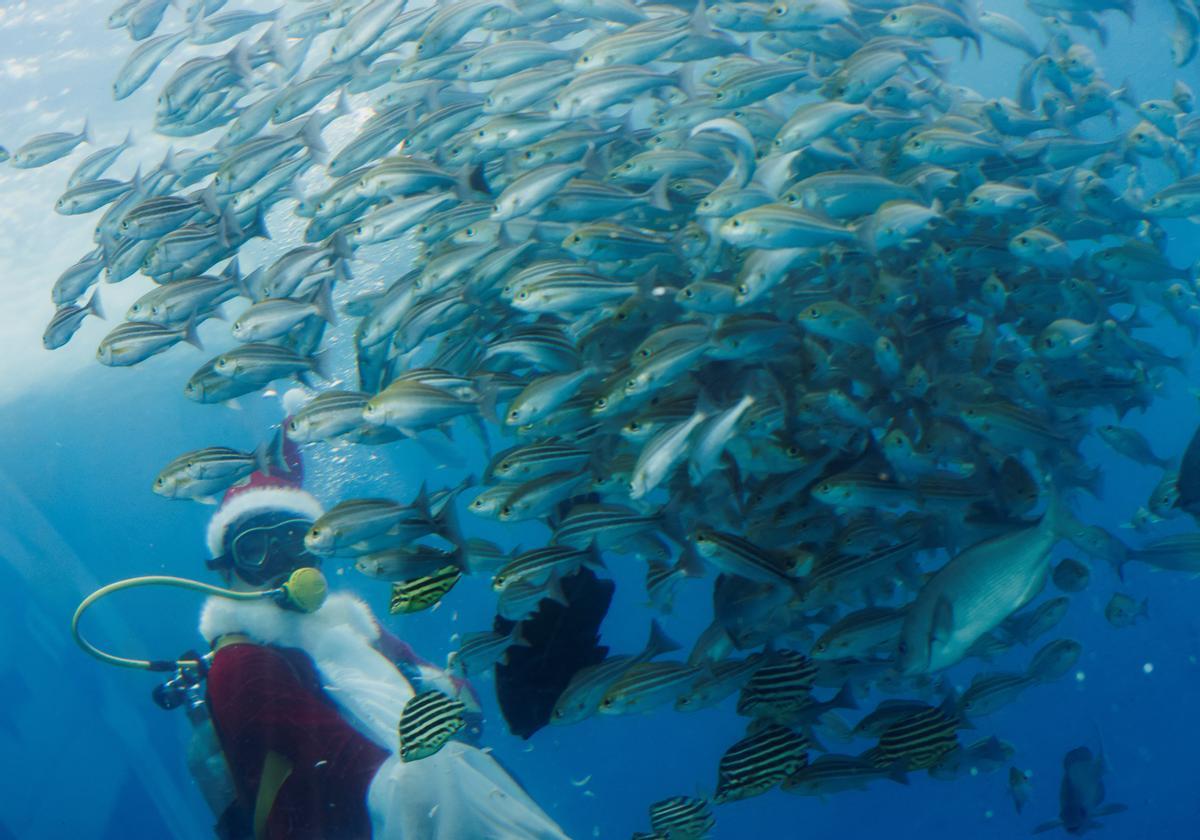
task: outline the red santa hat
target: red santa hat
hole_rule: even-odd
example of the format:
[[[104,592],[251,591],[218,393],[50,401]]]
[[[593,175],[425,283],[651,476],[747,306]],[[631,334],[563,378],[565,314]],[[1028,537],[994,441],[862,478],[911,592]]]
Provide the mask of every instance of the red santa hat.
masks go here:
[[[270,464],[265,469],[253,472],[247,482],[229,489],[224,496],[220,505],[210,520],[206,535],[206,542],[211,556],[215,558],[224,553],[226,535],[239,521],[265,513],[279,512],[314,521],[323,514],[323,507],[315,497],[303,489],[303,462],[298,446],[282,432],[282,441]],[[286,429],[286,419],[282,427]]]

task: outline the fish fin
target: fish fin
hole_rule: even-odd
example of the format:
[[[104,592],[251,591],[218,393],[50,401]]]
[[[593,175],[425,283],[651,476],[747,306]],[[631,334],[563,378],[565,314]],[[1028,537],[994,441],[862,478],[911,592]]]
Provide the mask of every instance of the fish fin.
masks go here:
[[[181,339],[182,340],[202,351],[205,350],[196,330],[197,322],[194,315],[183,328]]]
[[[562,587],[561,580],[557,577],[552,577],[543,596],[543,600],[550,600],[565,606],[569,607],[570,603]]]
[[[243,80],[250,80],[254,74],[253,67],[250,60],[250,44],[248,39],[241,39],[227,55],[229,65],[235,73]],[[195,25],[198,30],[203,28],[203,21],[198,20]]]
[[[698,37],[702,38],[711,37],[713,33],[707,17],[706,3],[702,0],[697,0],[695,9],[689,21],[689,25],[692,37]]]
[[[470,201],[479,193],[491,196],[493,194],[486,180],[483,165],[474,164],[467,162],[459,171],[456,177],[455,193],[460,200]]]
[[[332,298],[332,281],[327,279],[317,286],[312,296],[311,300],[316,308],[318,316],[331,325],[335,325],[337,321]]]
[[[650,206],[655,208],[664,212],[671,212],[672,208],[670,202],[668,189],[669,185],[668,175],[663,174],[645,194],[649,200]]]
[[[930,644],[936,641],[944,642],[954,630],[953,605],[947,597],[943,596],[938,598],[935,604],[930,634]]]
[[[331,369],[332,359],[328,352],[322,351],[309,357],[311,364],[310,372],[325,382],[333,381],[334,376]],[[304,384],[314,388],[310,383],[301,380]],[[301,374],[307,373],[309,371],[302,371]]]
[[[259,39],[260,43],[266,46],[274,62],[279,65],[283,65],[287,60],[288,47],[287,41],[277,20],[273,20],[270,26]]]
[[[214,185],[210,183],[196,194],[205,211],[214,217],[219,219],[223,217],[223,211]]]
[[[337,261],[354,259],[354,249],[343,230],[339,230],[330,237],[327,244]]]
[[[1033,834],[1043,833],[1063,826],[1062,820],[1053,820],[1036,826],[1032,831]]]
[[[98,288],[92,294],[84,308],[87,311],[93,316],[103,320],[105,319],[105,314],[101,306]]]
[[[227,204],[221,211],[217,228],[218,241],[222,247],[228,249],[234,240],[240,239],[245,234],[231,206]]]
[[[656,619],[652,619],[648,639],[646,645],[638,658],[644,661],[648,661],[664,654],[680,650],[681,646],[666,634]]]
[[[252,291],[253,287],[258,283],[266,270],[266,266],[259,266],[248,275],[240,276],[236,279],[239,295],[251,301],[257,301],[258,299]]]
[[[90,123],[90,116],[85,117],[85,122],[81,131],[81,136],[82,142],[90,144],[94,143],[94,139]]]
[[[252,227],[246,232],[249,238],[259,237],[269,240],[272,238],[269,230],[266,225],[266,220],[265,209],[261,203],[256,209],[254,220]]]
[[[321,119],[322,114],[316,112],[307,118],[298,133],[298,137],[308,150],[313,159],[322,164],[328,155],[329,150],[322,137],[322,132],[324,125]]]
[[[839,708],[855,710],[860,708],[856,697],[853,691],[851,682],[847,681],[832,699],[828,703],[829,708]]]
[[[594,539],[593,539],[586,550],[585,556],[581,564],[596,571],[607,571],[607,567],[603,560],[603,556]]]

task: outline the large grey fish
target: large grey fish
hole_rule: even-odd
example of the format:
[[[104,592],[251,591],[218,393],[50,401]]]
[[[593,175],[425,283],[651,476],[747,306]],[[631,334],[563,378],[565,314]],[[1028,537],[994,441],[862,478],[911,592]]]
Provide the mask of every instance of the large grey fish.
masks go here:
[[[1055,496],[1039,523],[974,545],[953,558],[925,585],[907,611],[898,651],[900,666],[906,674],[928,673],[941,670],[959,661],[974,642],[1038,594],[1043,587],[1049,571],[1050,552],[1074,520]]]

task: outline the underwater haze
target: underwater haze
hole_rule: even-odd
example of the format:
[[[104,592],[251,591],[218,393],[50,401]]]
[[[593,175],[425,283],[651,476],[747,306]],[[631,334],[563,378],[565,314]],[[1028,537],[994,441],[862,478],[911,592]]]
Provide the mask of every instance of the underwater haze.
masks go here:
[[[483,741],[571,838],[623,838],[651,830],[650,805],[677,795],[707,800],[716,824],[689,837],[1007,838],[1072,829],[1125,840],[1193,835],[1200,826],[1194,699],[1200,691],[1196,522],[1200,464],[1183,457],[1200,421],[1194,340],[1200,321],[1200,217],[1198,7],[1192,0],[952,0],[931,4],[816,2],[794,22],[769,20],[791,4],[549,0],[423,2],[163,2],[161,22],[142,33],[128,16],[157,2],[0,2],[0,271],[6,293],[0,359],[0,726],[5,742],[0,838],[211,838],[214,817],[188,773],[189,719],[151,699],[163,676],[103,665],[77,647],[69,626],[78,603],[104,584],[146,574],[210,581],[203,532],[223,490],[156,494],[153,481],[180,454],[218,445],[252,453],[323,392],[362,392],[350,427],[304,440],[305,486],[326,508],[362,496],[413,502],[420,489],[455,489],[461,539],[490,540],[508,557],[553,543],[600,551],[616,592],[600,633],[611,655],[641,652],[653,619],[678,646],[678,687],[619,714],[607,710],[521,738],[507,731],[489,668],[471,678],[484,703]],[[391,583],[360,572],[352,555],[325,559],[330,587],[361,595],[386,627],[438,665],[506,609],[489,567],[458,553],[463,579],[430,610],[389,615]],[[199,594],[149,587],[101,600],[82,623],[89,641],[123,656],[165,660],[199,648]],[[817,669],[782,699],[744,674],[713,706],[681,712],[676,700],[735,659],[788,664],[791,650]],[[113,194],[89,214],[54,211],[78,163],[130,135],[133,142],[104,173]],[[1103,786],[1078,827],[1059,808],[1065,754],[1083,745],[1102,758]],[[864,716],[901,699],[940,714],[934,755],[896,729],[851,732]],[[128,317],[139,299],[203,274],[218,292],[176,321]],[[814,650],[837,622],[866,610],[893,611],[885,637],[835,658]],[[577,464],[500,480],[495,454],[540,441],[574,446]],[[135,242],[119,222],[140,200],[186,196],[180,220]],[[112,92],[137,44],[178,32],[157,69],[119,101]],[[787,762],[750,744],[748,782],[723,757],[744,738],[784,730],[798,743]],[[799,781],[826,754],[853,756],[856,778],[810,792]],[[27,167],[28,141],[85,126],[90,135]],[[59,277],[90,254],[97,275],[67,293]],[[302,246],[313,259],[288,285],[279,257]],[[506,84],[528,98],[513,112],[484,98]],[[628,520],[584,528],[597,500]],[[189,89],[180,67],[203,58],[213,73]],[[1013,674],[1012,692],[978,699],[993,674]],[[1073,640],[1063,661],[1030,665],[1055,640]],[[165,243],[187,224],[196,237],[177,260]],[[267,163],[245,152],[257,136],[280,149]],[[210,23],[238,11],[275,13],[256,22]],[[506,489],[492,509],[477,499],[496,485]],[[670,579],[648,594],[647,570]],[[82,310],[98,294],[104,318]]]

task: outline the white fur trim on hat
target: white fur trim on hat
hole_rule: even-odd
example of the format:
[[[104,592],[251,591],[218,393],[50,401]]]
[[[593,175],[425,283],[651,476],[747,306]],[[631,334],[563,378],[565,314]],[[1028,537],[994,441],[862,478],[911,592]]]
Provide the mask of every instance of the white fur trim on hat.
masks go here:
[[[304,490],[275,486],[252,487],[241,491],[220,506],[209,522],[206,535],[206,542],[211,556],[215,558],[223,553],[225,536],[230,526],[243,517],[253,514],[275,511],[290,513],[314,521],[323,514],[323,508],[316,498]]]

